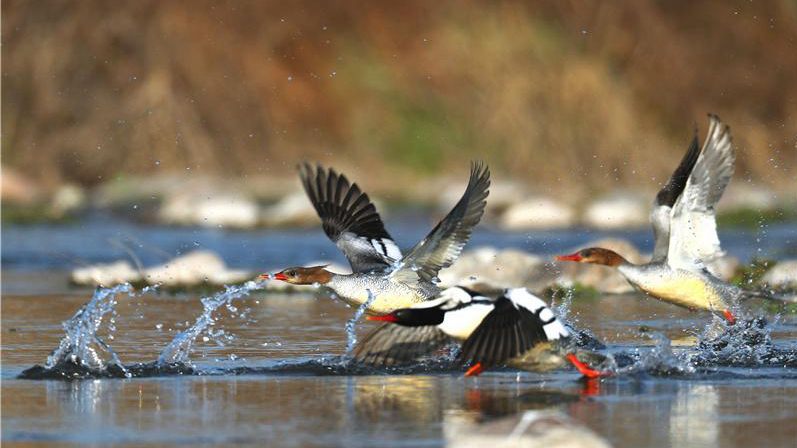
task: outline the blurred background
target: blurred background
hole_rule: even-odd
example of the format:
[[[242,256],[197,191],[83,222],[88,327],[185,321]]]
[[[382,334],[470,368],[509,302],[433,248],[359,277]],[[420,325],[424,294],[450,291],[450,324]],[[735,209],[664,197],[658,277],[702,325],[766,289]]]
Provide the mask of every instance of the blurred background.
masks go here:
[[[302,224],[316,229],[318,221],[300,189],[295,168],[304,159],[336,167],[373,195],[385,212],[420,206],[436,220],[462,194],[470,159],[484,159],[494,171],[487,225],[510,230],[565,228],[645,228],[652,194],[667,180],[697,129],[702,142],[711,111],[731,125],[738,156],[735,177],[721,204],[721,226],[795,220],[797,181],[797,2],[791,0],[704,2],[678,1],[608,3],[596,1],[336,1],[237,1],[35,2],[10,0],[3,3],[2,202],[4,224],[80,221],[100,213],[140,223],[225,228],[280,228]]]

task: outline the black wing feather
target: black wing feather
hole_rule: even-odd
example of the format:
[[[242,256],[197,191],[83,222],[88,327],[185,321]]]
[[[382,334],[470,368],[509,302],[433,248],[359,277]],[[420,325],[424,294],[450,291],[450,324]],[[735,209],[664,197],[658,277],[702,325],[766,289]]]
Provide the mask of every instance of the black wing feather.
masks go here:
[[[656,204],[660,206],[667,206],[672,207],[685,188],[688,179],[696,163],[701,151],[698,139],[697,130],[695,130],[695,134],[686,153],[666,184],[658,193],[656,197]]]
[[[505,297],[499,297],[495,303],[495,309],[485,317],[483,321],[463,344],[459,357],[461,363],[480,363],[484,368],[505,363],[508,360],[522,354],[540,342],[546,342],[547,338],[544,329],[544,323],[540,318],[539,313],[543,308],[536,313],[522,307],[516,308],[510,300]]]
[[[341,248],[355,273],[387,268],[395,261],[384,250],[380,253],[374,246],[374,241],[381,243],[384,249],[383,240],[388,240],[395,246],[380,217],[367,194],[361,191],[357,184],[349,182],[347,178],[331,169],[325,169],[319,165],[315,168],[306,163],[300,166],[300,175],[304,189],[322,221],[323,230],[330,239]]]

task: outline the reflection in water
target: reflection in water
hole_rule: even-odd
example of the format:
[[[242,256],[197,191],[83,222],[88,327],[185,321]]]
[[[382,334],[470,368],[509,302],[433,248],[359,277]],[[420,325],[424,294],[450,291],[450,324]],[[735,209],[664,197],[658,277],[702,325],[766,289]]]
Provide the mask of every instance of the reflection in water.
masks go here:
[[[672,447],[696,447],[701,446],[709,447],[718,446],[719,424],[718,412],[719,396],[713,385],[703,384],[685,383],[678,391],[672,403],[670,414],[670,438]]]

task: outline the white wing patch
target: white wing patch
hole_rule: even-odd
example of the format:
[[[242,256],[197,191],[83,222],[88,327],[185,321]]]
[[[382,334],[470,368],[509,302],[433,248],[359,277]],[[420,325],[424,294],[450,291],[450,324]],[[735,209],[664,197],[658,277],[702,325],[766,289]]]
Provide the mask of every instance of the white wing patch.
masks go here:
[[[549,342],[557,339],[569,337],[571,333],[555,315],[543,300],[532,294],[524,288],[513,288],[507,289],[505,293],[506,297],[510,299],[515,307],[522,307],[538,315],[543,323],[543,329]]]
[[[393,260],[399,260],[401,257],[401,253],[398,247],[392,240],[385,238],[379,239],[371,239],[370,244],[376,252],[385,258]]]
[[[721,197],[734,171],[735,158],[729,128],[720,122],[716,117],[712,116],[708,134],[701,153],[688,179],[683,192],[676,202],[671,212],[670,235],[667,263],[674,268],[681,268],[694,271],[702,269],[705,263],[723,255],[716,229],[714,206]]]
[[[467,339],[476,329],[481,324],[484,319],[494,308],[493,304],[485,303],[474,303],[455,311],[446,312],[442,323],[438,325],[439,329],[451,337],[456,339],[463,340]]]

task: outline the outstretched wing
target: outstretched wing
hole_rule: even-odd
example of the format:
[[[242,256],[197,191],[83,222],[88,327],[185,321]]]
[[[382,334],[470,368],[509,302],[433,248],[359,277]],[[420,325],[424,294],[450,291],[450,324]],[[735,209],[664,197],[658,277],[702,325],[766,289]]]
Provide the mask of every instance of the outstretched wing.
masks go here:
[[[484,367],[499,365],[526,352],[539,343],[548,342],[570,336],[569,332],[542,300],[530,294],[523,287],[509,290],[495,301],[494,310],[487,315],[467,340],[463,343],[459,358],[464,363],[479,363]]]
[[[653,256],[651,262],[664,261],[667,257],[669,244],[671,211],[674,204],[683,191],[700,153],[700,148],[696,130],[695,134],[687,151],[666,184],[658,193],[654,202],[650,217],[651,224],[653,228],[655,243]]]
[[[673,207],[670,228],[670,238],[667,261],[670,266],[678,268],[697,269],[704,267],[704,263],[723,255],[716,229],[714,206],[722,195],[734,171],[735,156],[729,127],[723,123],[714,115],[709,115],[710,123],[707,137],[702,150],[683,191]]]
[[[305,191],[322,221],[323,228],[328,237],[341,249],[351,265],[353,272],[365,272],[387,268],[401,258],[400,250],[386,230],[380,217],[367,194],[362,192],[356,184],[350,183],[344,175],[336,173],[333,169],[326,170],[319,165],[314,169],[306,163],[300,167],[300,175]]]
[[[385,323],[372,331],[354,348],[354,359],[359,362],[379,367],[386,367],[414,362],[425,356],[432,354],[453,340],[435,326],[424,326],[412,327],[389,323]]]
[[[489,193],[490,179],[489,169],[480,162],[473,162],[471,168],[471,172],[468,185],[462,197],[453,208],[435,227],[432,231],[403,258],[393,275],[401,278],[405,281],[417,280],[430,281],[436,277],[440,269],[450,266],[456,259],[469,239],[473,228],[477,225],[484,212],[487,197]]]

